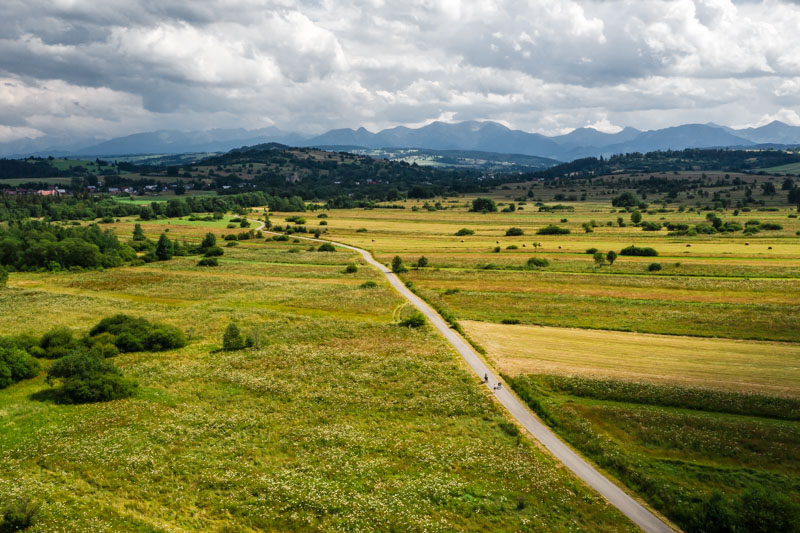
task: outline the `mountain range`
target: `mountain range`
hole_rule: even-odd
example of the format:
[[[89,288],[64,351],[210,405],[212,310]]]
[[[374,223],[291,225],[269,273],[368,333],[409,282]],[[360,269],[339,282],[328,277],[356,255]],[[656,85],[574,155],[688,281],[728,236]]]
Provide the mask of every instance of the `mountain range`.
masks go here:
[[[535,156],[569,162],[582,157],[689,148],[743,148],[761,145],[788,146],[800,144],[800,128],[776,121],[757,128],[734,129],[716,124],[690,124],[649,131],[642,131],[628,127],[616,133],[606,133],[590,128],[579,128],[567,134],[549,137],[539,134],[510,129],[499,123],[487,121],[466,121],[458,123],[435,122],[419,128],[395,127],[374,133],[364,129],[337,129],[315,136],[283,131],[274,127],[255,130],[235,129],[219,129],[186,132],[167,130],[134,134],[100,142],[67,136],[20,140],[9,143],[0,143],[0,156],[13,157],[32,155],[76,156],[96,156],[105,157],[130,154],[161,154],[223,152],[239,147],[274,142],[287,145],[349,150],[355,149],[410,148],[438,150],[466,150]]]

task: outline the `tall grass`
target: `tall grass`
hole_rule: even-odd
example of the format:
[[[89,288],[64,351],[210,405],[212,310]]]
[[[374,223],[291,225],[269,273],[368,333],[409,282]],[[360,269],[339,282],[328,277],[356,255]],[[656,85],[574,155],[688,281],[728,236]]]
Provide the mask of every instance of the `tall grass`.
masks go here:
[[[692,387],[646,383],[632,381],[549,375],[541,378],[549,389],[574,396],[594,399],[673,407],[697,410],[773,418],[788,420],[800,420],[800,399],[779,397],[761,394],[731,392],[708,388]]]

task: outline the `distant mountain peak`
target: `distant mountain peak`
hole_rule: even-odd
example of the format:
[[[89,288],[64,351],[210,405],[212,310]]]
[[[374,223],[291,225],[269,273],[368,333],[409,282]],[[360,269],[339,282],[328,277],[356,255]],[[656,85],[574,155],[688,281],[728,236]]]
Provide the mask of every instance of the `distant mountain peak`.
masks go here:
[[[241,128],[196,131],[161,130],[137,133],[100,142],[93,138],[73,139],[67,136],[0,143],[0,155],[26,156],[30,154],[43,155],[107,156],[134,154],[159,154],[227,151],[235,148],[273,143],[290,146],[346,146],[372,149],[393,148],[474,151],[525,155],[568,161],[582,157],[673,149],[748,146],[763,144],[774,146],[800,145],[800,128],[777,120],[756,128],[734,129],[711,122],[704,124],[687,124],[643,132],[630,126],[615,133],[602,132],[590,126],[577,128],[566,134],[551,137],[509,128],[500,122],[472,120],[459,122],[444,122],[438,120],[417,128],[398,126],[373,133],[364,127],[334,129],[313,137],[281,130],[272,125],[255,131]]]

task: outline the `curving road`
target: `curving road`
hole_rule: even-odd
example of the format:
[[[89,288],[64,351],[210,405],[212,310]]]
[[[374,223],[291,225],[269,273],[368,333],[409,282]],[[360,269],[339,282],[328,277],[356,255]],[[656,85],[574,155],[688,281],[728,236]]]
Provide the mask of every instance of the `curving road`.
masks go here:
[[[360,253],[366,262],[379,270],[396,290],[422,313],[430,322],[454,347],[480,379],[488,375],[487,387],[491,387],[498,400],[520,424],[524,427],[560,461],[579,478],[589,485],[643,530],[649,533],[670,533],[674,530],[613,483],[559,439],[552,431],[541,422],[505,387],[498,390],[493,389],[499,380],[472,347],[456,331],[452,330],[438,313],[414,293],[387,267],[373,258],[369,251],[346,244],[303,237],[298,237],[305,240],[325,242]]]

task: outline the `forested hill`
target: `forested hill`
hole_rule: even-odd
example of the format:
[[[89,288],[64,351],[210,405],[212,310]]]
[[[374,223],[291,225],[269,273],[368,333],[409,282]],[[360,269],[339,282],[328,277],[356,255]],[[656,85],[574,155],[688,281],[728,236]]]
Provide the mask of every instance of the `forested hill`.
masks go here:
[[[680,151],[666,151],[650,152],[646,154],[638,153],[611,156],[607,159],[591,157],[577,160],[555,166],[549,169],[526,174],[525,178],[553,178],[598,176],[619,173],[631,173],[689,171],[708,171],[713,170],[735,172],[743,172],[800,162],[800,153],[777,150],[731,150],[709,149],[688,149]]]
[[[280,194],[291,193],[307,198],[331,198],[344,193],[361,195],[368,191],[370,197],[377,198],[385,197],[389,200],[398,198],[392,191],[398,191],[410,197],[431,197],[434,193],[453,192],[474,192],[482,190],[486,187],[481,173],[473,170],[444,170],[398,161],[393,161],[343,152],[333,152],[308,148],[292,148],[273,143],[233,150],[225,154],[211,157],[191,165],[191,171],[212,179],[218,188],[226,186],[236,187],[243,183],[249,183],[260,189],[270,190]]]

